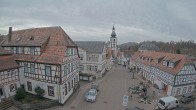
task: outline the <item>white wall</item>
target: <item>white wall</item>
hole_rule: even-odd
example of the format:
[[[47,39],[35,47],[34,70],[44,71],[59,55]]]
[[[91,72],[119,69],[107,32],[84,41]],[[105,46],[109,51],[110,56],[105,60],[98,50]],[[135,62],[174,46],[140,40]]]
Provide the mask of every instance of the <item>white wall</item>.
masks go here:
[[[6,98],[7,98],[16,94],[16,90],[12,92],[10,90],[10,85],[12,84],[16,84],[18,89],[20,86],[19,81],[16,82],[10,83],[11,84],[4,85],[4,89]]]
[[[30,93],[35,94],[34,89],[38,86],[45,90],[45,92],[44,97],[50,99],[54,100],[58,100],[59,98],[59,94],[60,96],[59,91],[59,86],[56,84],[48,83],[35,80],[25,78],[24,82],[25,80],[25,90]],[[54,87],[54,96],[49,96],[48,93],[48,86],[50,86]],[[27,82],[28,81],[32,83],[32,91],[28,91]]]
[[[195,85],[194,84],[190,84],[190,85],[186,85],[182,86],[174,87],[172,93],[173,96],[176,96],[189,93],[193,92],[195,89]],[[187,88],[184,93],[183,90],[184,87],[188,87]],[[191,90],[189,91],[188,92],[188,88],[191,86]],[[178,95],[177,92],[180,87],[180,91]]]

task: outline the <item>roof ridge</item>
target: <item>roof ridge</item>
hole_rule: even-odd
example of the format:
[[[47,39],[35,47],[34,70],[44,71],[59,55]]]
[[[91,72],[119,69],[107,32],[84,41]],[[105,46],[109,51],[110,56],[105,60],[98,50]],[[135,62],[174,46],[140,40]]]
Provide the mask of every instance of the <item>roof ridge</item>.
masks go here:
[[[22,31],[23,31],[35,29],[40,29],[53,28],[63,28],[60,26],[48,26],[44,27],[45,26],[41,27],[38,27],[25,29],[14,30],[11,32]]]

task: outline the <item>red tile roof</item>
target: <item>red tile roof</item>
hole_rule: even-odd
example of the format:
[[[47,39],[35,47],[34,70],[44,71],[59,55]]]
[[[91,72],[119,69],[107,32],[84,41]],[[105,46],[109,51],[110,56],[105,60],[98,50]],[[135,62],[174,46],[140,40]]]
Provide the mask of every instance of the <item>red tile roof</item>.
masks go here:
[[[16,68],[19,68],[19,66],[15,61],[12,55],[7,55],[5,56],[0,56],[0,71],[3,71]]]
[[[183,67],[183,66],[187,64],[192,63],[191,60],[190,60],[185,56],[187,55],[177,54],[167,53],[161,52],[157,52],[147,51],[145,52],[135,52],[132,57],[132,61],[133,60],[137,62],[147,65],[152,66],[161,70],[175,75],[178,74]],[[163,60],[171,60],[172,62],[177,61],[179,61],[175,67],[173,68],[166,66],[163,65]],[[143,57],[148,57],[150,56],[153,60],[151,62],[144,60],[140,59],[141,55]],[[164,57],[158,64],[157,62],[157,58],[161,58]]]
[[[37,28],[27,29],[23,30],[13,31],[11,39],[11,42],[9,43],[7,38],[5,41],[4,41],[2,46],[40,46],[44,43],[46,42],[46,46],[41,54],[42,55],[28,55],[16,54],[15,56],[16,60],[26,61],[30,61],[42,63],[57,64],[62,64],[63,62],[63,58],[65,57],[65,53],[68,46],[76,46],[75,44],[70,38],[64,31],[61,27],[43,27],[41,28]],[[20,35],[21,39],[21,40],[20,44],[15,43]],[[33,35],[34,37],[34,41],[28,41]],[[24,43],[27,41],[29,43]],[[27,44],[29,45],[26,45]]]

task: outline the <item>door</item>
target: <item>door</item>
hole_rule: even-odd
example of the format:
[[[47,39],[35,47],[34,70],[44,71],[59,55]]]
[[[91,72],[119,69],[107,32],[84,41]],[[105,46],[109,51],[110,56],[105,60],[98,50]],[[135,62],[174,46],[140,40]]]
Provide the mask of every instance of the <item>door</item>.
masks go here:
[[[5,98],[3,90],[4,89],[0,87],[0,103],[2,99]]]

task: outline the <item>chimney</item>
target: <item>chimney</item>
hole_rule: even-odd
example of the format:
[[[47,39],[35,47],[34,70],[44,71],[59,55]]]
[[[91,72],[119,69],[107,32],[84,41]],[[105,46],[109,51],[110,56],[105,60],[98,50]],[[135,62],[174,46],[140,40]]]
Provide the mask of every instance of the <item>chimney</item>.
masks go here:
[[[9,43],[11,41],[12,31],[12,27],[9,27],[8,40]]]

